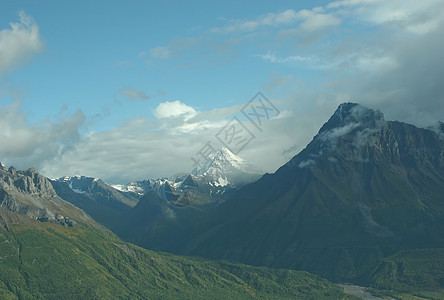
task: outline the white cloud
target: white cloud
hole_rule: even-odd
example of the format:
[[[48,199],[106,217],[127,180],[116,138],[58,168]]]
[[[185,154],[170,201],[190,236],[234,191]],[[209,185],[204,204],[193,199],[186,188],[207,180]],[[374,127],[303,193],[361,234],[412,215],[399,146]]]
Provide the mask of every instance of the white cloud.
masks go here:
[[[131,88],[127,87],[119,91],[120,94],[126,97],[131,100],[146,100],[150,99],[150,96],[146,95],[144,92]]]
[[[327,5],[327,8],[337,8],[354,6],[366,4],[371,4],[375,3],[382,2],[381,0],[341,0],[339,1],[334,1]]]
[[[339,1],[327,7],[303,11],[288,10],[280,13],[270,14],[247,20],[230,21],[224,26],[214,30],[223,33],[234,33],[264,29],[289,29],[286,43],[273,44],[273,40],[261,35],[261,42],[271,51],[259,57],[272,63],[307,62],[319,72],[308,81],[294,87],[295,78],[288,76],[270,77],[269,87],[280,86],[288,89],[279,93],[287,96],[286,103],[275,104],[282,112],[289,110],[292,114],[280,113],[280,118],[268,121],[261,133],[255,130],[256,138],[240,154],[268,172],[273,171],[299,150],[303,149],[331,114],[339,103],[352,100],[373,108],[380,108],[390,120],[396,119],[416,124],[428,121],[433,122],[444,115],[443,96],[444,90],[440,80],[444,75],[444,42],[442,38],[441,1],[428,1],[415,3],[407,1],[363,1]],[[0,143],[7,151],[0,152],[0,160],[8,157],[7,163],[15,161],[25,167],[33,166],[40,167],[35,162],[41,162],[42,170],[49,176],[71,175],[77,173],[100,177],[115,183],[169,175],[179,171],[189,171],[192,166],[191,157],[226,124],[227,118],[237,113],[241,107],[229,107],[198,113],[194,108],[178,101],[160,103],[154,111],[157,120],[134,119],[110,131],[90,133],[82,138],[78,136],[77,129],[81,116],[73,115],[65,122],[53,122],[34,131],[21,114],[0,114],[0,128],[5,129],[0,135]],[[187,52],[210,41],[214,43],[216,39],[204,36],[201,40],[175,40],[143,55],[157,58],[186,57]],[[306,36],[316,36],[316,41],[294,49],[285,48],[296,37],[297,43]],[[249,39],[236,41],[237,47],[247,40],[251,47],[258,50],[254,31]],[[354,128],[346,127],[330,133],[329,138],[337,137]],[[323,35],[322,30],[334,26],[339,35]],[[281,57],[275,53],[297,53],[297,56]],[[336,26],[339,21],[358,28]],[[283,149],[289,149],[289,153],[282,155]]]
[[[0,161],[7,166],[13,165],[20,169],[35,167],[45,176],[52,177],[79,174],[101,178],[110,183],[125,183],[130,181],[169,176],[175,173],[191,171],[193,164],[190,157],[194,156],[208,140],[217,148],[223,145],[214,137],[233,115],[239,114],[243,105],[214,109],[210,111],[198,112],[176,100],[160,106],[166,108],[173,108],[173,113],[163,112],[162,118],[155,120],[141,117],[132,119],[111,130],[99,132],[90,132],[81,136],[78,129],[84,124],[85,117],[81,111],[59,117],[54,121],[47,120],[38,124],[29,124],[24,114],[20,112],[20,102],[15,102],[7,106],[0,106],[0,146]],[[282,149],[299,140],[292,137],[295,129],[308,123],[308,116],[301,118],[290,117],[270,120],[264,125],[263,131],[239,154],[270,173],[287,160],[281,155]],[[245,120],[245,126],[253,126]],[[306,128],[303,133],[311,134]],[[194,117],[182,118],[188,114]]]
[[[19,11],[20,23],[10,23],[10,29],[4,29],[0,31],[0,75],[5,72],[29,59],[33,54],[41,52],[43,48],[43,42],[40,37],[38,25],[33,20],[30,16],[26,15],[23,11]]]
[[[273,27],[288,25],[292,24],[296,22],[301,22],[300,27],[302,30],[309,31],[315,31],[323,29],[327,27],[338,25],[341,21],[339,18],[331,14],[326,14],[322,13],[322,8],[317,7],[311,10],[304,10],[296,11],[291,8],[279,13],[269,13],[265,15],[262,15],[253,20],[230,20],[228,25],[221,27],[212,28],[209,32],[216,33],[222,33],[224,34],[238,32],[247,32],[256,30],[264,26],[275,26]]]
[[[177,101],[169,102],[167,101],[159,104],[155,109],[155,115],[158,119],[176,117],[182,116],[186,119],[193,117],[196,113],[195,109],[183,103],[182,104],[179,100],[175,100]]]
[[[45,164],[41,169],[43,174],[52,177],[58,177],[66,175],[82,174],[95,177],[99,177],[110,183],[126,183],[130,181],[170,176],[178,172],[190,172],[194,166],[190,158],[196,156],[198,152],[209,140],[215,148],[223,146],[214,136],[226,124],[226,120],[213,121],[209,120],[189,124],[194,127],[183,130],[182,126],[189,123],[184,122],[176,124],[172,118],[166,118],[152,122],[142,119],[133,120],[112,130],[104,132],[90,133],[81,140],[74,149]],[[251,161],[259,167],[271,173],[286,160],[280,155],[283,149],[295,140],[289,137],[294,134],[294,126],[293,122],[304,122],[293,118],[271,120],[264,124],[264,131],[253,140],[239,155]],[[290,130],[282,129],[286,127]],[[249,126],[248,122],[244,125]]]
[[[225,26],[226,27],[212,28],[210,31],[213,33],[228,33],[240,31],[252,31],[256,29],[261,26],[273,26],[292,23],[296,20],[297,16],[297,12],[292,9],[288,9],[280,13],[271,13],[264,15],[260,16],[254,20],[231,20],[229,25]]]
[[[13,164],[19,168],[27,168],[32,167],[39,168],[45,164],[46,162],[67,152],[79,141],[80,137],[78,130],[80,126],[84,123],[85,118],[82,112],[78,111],[71,115],[66,116],[56,121],[47,121],[36,124],[29,124],[25,116],[20,110],[21,103],[16,101],[6,106],[0,106],[0,137],[0,160],[2,159],[4,164]]]
[[[260,55],[256,55],[262,59],[273,63],[279,63],[296,62],[309,61],[310,59],[311,58],[300,56],[290,56],[282,58],[283,57],[279,57],[272,53],[268,52],[267,54]]]
[[[139,180],[173,175],[178,172],[187,172],[192,170],[192,162],[191,157],[209,140],[213,138],[215,134],[225,123],[224,118],[239,107],[213,110],[208,112],[198,113],[182,105],[179,101],[162,103],[161,107],[175,109],[173,113],[165,112],[160,119],[152,121],[147,118],[134,118],[114,129],[102,132],[90,132],[85,136],[69,151],[51,161],[47,162],[41,169],[43,174],[53,177],[58,177],[66,175],[82,174],[101,178],[111,183],[126,183],[132,180]],[[193,118],[187,121],[183,118],[177,118],[173,116],[183,116],[189,113],[195,114]]]
[[[326,141],[330,142],[334,144],[335,142],[338,138],[347,134],[360,125],[359,123],[351,123],[342,127],[334,128],[331,130],[322,133],[319,137],[322,141]]]
[[[300,16],[304,21],[301,23],[300,28],[301,30],[309,32],[317,31],[329,27],[338,25],[342,22],[339,18],[331,14],[324,14],[318,13],[312,10],[303,10],[298,12]]]
[[[327,9],[335,10],[337,14],[373,23],[379,25],[385,25],[390,26],[416,34],[423,34],[437,29],[439,25],[444,19],[444,1],[440,0],[425,0],[421,1],[411,0],[393,0],[389,1],[379,0],[344,0],[333,2],[327,5]]]

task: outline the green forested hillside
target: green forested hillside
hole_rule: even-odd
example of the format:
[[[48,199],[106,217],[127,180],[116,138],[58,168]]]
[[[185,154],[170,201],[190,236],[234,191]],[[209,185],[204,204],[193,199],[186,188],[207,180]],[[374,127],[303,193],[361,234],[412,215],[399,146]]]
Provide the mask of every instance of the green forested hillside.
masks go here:
[[[369,277],[369,281],[372,286],[379,289],[389,291],[397,291],[396,297],[404,293],[413,296],[413,295],[430,299],[442,299],[444,294],[444,249],[439,249],[418,249],[401,251],[392,256],[385,258],[374,270]]]
[[[237,264],[182,257],[168,254],[152,252],[123,242],[104,229],[81,226],[73,228],[50,223],[43,223],[2,210],[0,234],[0,299],[109,299],[113,298],[136,299],[170,298],[191,299],[240,299],[257,298],[290,299],[294,298],[315,299],[341,299],[345,297],[341,288],[314,275],[304,272],[253,267]]]

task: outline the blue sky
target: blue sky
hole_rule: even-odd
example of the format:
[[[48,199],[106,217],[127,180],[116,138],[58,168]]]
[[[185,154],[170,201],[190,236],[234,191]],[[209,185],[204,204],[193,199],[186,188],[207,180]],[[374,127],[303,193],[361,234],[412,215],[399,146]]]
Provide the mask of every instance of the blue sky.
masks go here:
[[[253,18],[275,11],[279,12],[288,7],[284,2],[281,9],[273,8],[266,2],[258,6],[255,1],[226,2],[204,1],[130,1],[124,4],[120,1],[46,1],[40,3],[27,1],[21,2],[9,1],[1,12],[2,28],[7,28],[10,22],[18,22],[17,12],[21,10],[36,21],[44,45],[42,51],[27,66],[9,74],[6,78],[24,87],[23,101],[34,121],[59,113],[62,108],[69,113],[81,108],[87,115],[110,113],[110,118],[94,124],[92,129],[109,129],[115,126],[114,122],[139,114],[146,115],[162,100],[176,99],[203,110],[241,103],[268,81],[270,65],[257,56],[268,52],[268,42],[248,31],[231,34],[212,34],[211,29],[226,26],[226,19],[241,19],[249,16]],[[114,100],[124,102],[126,97],[120,92],[133,90],[149,97],[152,101],[134,101],[126,109],[114,104]]]
[[[163,176],[192,169],[191,157],[227,123],[260,90],[279,108],[282,114],[266,123],[263,132],[254,132],[256,138],[239,154],[268,172],[272,172],[303,148],[341,102],[352,101],[383,110],[387,118],[409,122],[419,126],[429,126],[443,117],[443,46],[442,37],[444,6],[441,0],[412,1],[343,0],[339,1],[49,1],[1,1],[0,17],[0,162],[22,168],[35,167],[49,177],[78,174],[100,177],[112,183]]]

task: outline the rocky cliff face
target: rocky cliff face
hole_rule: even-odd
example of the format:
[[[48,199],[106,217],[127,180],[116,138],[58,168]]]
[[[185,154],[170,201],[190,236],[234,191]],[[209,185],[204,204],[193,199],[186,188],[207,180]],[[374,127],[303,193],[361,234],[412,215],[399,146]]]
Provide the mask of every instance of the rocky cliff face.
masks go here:
[[[74,226],[77,221],[92,221],[87,215],[70,204],[58,197],[52,185],[48,179],[40,174],[34,169],[29,169],[25,171],[20,171],[11,166],[8,170],[2,164],[0,167],[0,208],[9,211],[36,219],[43,222],[50,222],[68,226]]]

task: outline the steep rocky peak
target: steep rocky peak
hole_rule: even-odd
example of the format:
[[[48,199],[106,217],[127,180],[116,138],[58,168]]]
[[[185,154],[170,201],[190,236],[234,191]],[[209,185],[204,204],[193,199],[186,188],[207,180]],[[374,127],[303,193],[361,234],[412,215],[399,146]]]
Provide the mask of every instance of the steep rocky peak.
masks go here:
[[[10,166],[8,170],[8,171],[11,175],[15,175],[17,172],[18,171],[14,168],[16,167]]]
[[[444,163],[442,156],[443,142],[440,134],[441,122],[437,124],[434,128],[424,129],[398,121],[385,121],[383,114],[378,110],[369,109],[355,103],[344,103],[339,106],[331,117],[322,127],[309,145],[299,154],[292,158],[288,164],[291,166],[295,165],[301,168],[306,168],[317,164],[318,160],[336,163],[339,159],[347,161],[366,162],[377,158],[397,163],[412,166],[426,162],[436,165]]]
[[[364,107],[356,103],[344,103],[339,106],[331,117],[322,127],[314,138],[314,143],[311,144],[312,150],[316,152],[337,151],[339,146],[345,147],[360,148],[374,142],[370,140],[373,135],[382,129],[387,127],[387,123],[384,118],[382,112]]]
[[[336,130],[340,128],[346,128],[350,130],[358,127],[361,128],[379,128],[385,124],[384,114],[380,111],[367,108],[356,103],[350,103],[346,103],[340,104],[334,113],[327,122],[323,125],[319,131],[319,135],[332,130]]]
[[[3,173],[0,180],[0,184],[2,188],[14,189],[31,194],[36,195],[51,197],[55,197],[56,193],[53,188],[53,187],[47,178],[39,174],[37,170],[33,168],[23,171],[17,170],[12,166],[8,169],[4,168],[2,169]]]

